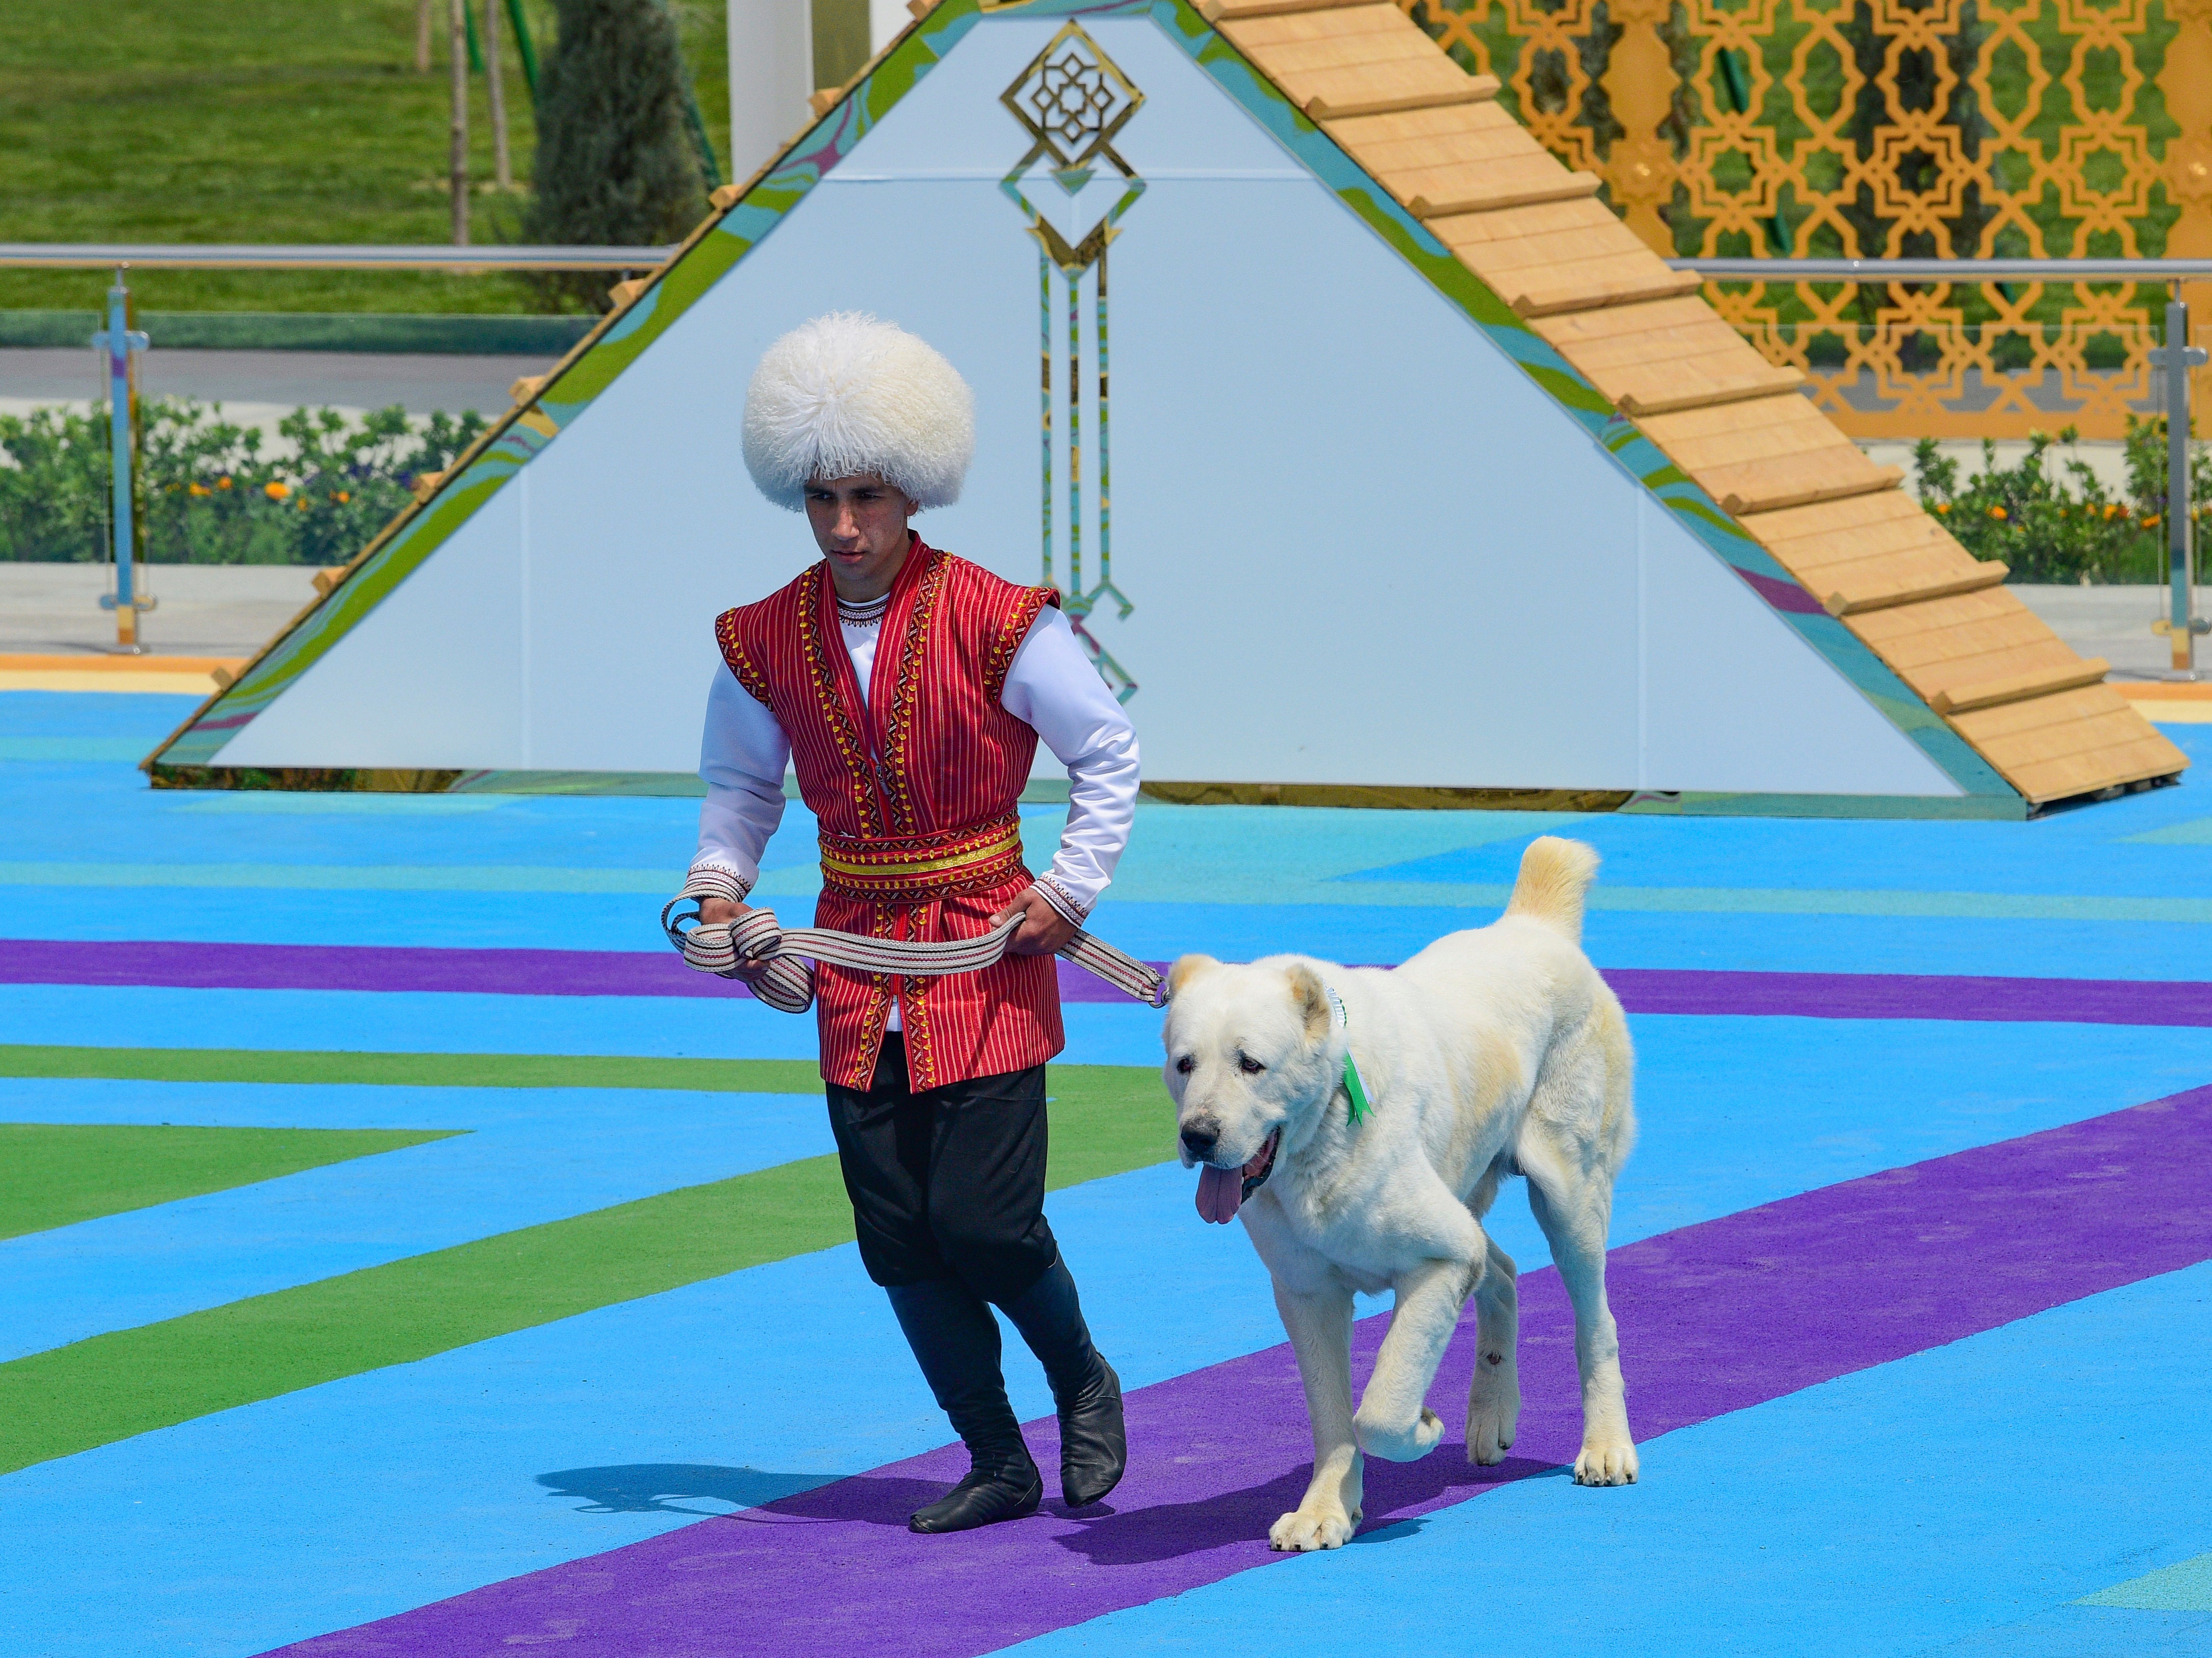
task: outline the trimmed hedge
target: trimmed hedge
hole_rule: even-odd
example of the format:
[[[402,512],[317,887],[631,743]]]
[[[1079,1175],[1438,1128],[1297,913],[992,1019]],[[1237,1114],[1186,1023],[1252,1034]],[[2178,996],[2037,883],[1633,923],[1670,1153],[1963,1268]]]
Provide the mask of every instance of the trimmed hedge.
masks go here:
[[[350,559],[408,503],[417,476],[444,470],[487,426],[475,412],[412,417],[397,404],[353,421],[331,409],[300,408],[278,423],[297,453],[282,458],[263,454],[264,433],[222,420],[219,408],[184,398],[149,398],[141,404],[140,556],[156,562],[335,565]],[[0,560],[101,562],[109,556],[110,427],[106,411],[55,407],[21,416],[0,416]]]

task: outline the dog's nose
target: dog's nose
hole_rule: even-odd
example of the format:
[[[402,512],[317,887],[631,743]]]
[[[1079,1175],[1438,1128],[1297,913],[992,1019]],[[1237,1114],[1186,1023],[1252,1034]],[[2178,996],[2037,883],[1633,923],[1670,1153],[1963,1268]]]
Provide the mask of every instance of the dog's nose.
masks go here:
[[[1217,1127],[1200,1122],[1194,1122],[1182,1129],[1181,1139],[1185,1148],[1194,1158],[1204,1159],[1212,1154],[1219,1139],[1219,1132]]]

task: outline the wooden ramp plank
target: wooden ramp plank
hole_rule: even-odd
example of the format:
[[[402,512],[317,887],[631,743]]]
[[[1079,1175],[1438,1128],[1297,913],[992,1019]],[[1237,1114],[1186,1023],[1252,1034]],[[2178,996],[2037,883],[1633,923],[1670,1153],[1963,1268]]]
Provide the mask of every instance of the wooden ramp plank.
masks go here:
[[[1428,222],[1431,229],[1446,246],[1522,315],[1533,316],[1694,292],[1699,285],[1694,273],[1673,271],[1598,201],[1583,199],[1439,217]]]
[[[1635,416],[1659,414],[1794,391],[1805,383],[1798,370],[1772,365],[1696,296],[1684,296],[1549,317],[1537,321],[1535,329],[1624,412]]]
[[[1949,722],[2021,793],[2038,805],[2174,774],[2188,766],[2187,756],[2154,727],[2109,685],[2097,685],[1955,716]]]
[[[1470,77],[1395,4],[1377,3],[1220,22],[1220,32],[1263,70],[1299,106],[1317,119],[1478,100],[1495,95],[1498,82],[1490,77]]]
[[[1644,433],[1727,509],[1739,515],[1893,488],[1902,477],[1898,469],[1876,466],[1808,399],[1791,392],[1638,420]]]
[[[1539,145],[1510,113],[1492,100],[1327,121],[1328,135],[1418,216],[1427,218],[1460,212],[1482,211],[1595,195],[1601,185],[1595,174],[1571,172]]]

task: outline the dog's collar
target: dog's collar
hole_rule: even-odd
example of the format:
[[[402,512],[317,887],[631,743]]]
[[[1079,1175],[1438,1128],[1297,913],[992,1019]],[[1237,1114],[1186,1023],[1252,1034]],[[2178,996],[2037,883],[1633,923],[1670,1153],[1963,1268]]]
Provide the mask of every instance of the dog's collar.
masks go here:
[[[1355,1126],[1363,1121],[1371,1110],[1370,1103],[1347,1042],[1341,1083],[1348,1097],[1348,1122]],[[1348,1032],[1348,1010],[1334,988],[1324,985],[1325,993],[1340,1026]]]

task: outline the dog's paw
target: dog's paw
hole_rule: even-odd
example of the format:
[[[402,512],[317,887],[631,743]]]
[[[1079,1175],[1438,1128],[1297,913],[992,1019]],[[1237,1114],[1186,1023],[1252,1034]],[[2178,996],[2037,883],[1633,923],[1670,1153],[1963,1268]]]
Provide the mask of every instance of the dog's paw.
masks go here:
[[[1480,1382],[1471,1398],[1466,1438],[1468,1461],[1478,1466],[1493,1466],[1502,1461],[1516,1439],[1521,1400],[1517,1382],[1492,1383],[1496,1391],[1487,1394]]]
[[[1638,1456],[1633,1444],[1626,1436],[1607,1442],[1586,1442],[1574,1464],[1574,1477],[1577,1484],[1593,1486],[1614,1486],[1637,1483],[1639,1469]]]
[[[1357,1525],[1358,1515],[1347,1515],[1342,1509],[1333,1507],[1318,1511],[1304,1509],[1282,1515],[1271,1528],[1269,1538],[1271,1548],[1282,1552],[1308,1552],[1339,1548],[1350,1540]]]
[[[1354,1436],[1361,1449],[1367,1454],[1393,1461],[1411,1461],[1424,1456],[1439,1442],[1444,1428],[1441,1418],[1424,1406],[1416,1421],[1408,1427],[1381,1427],[1365,1418],[1364,1412],[1354,1418]]]

